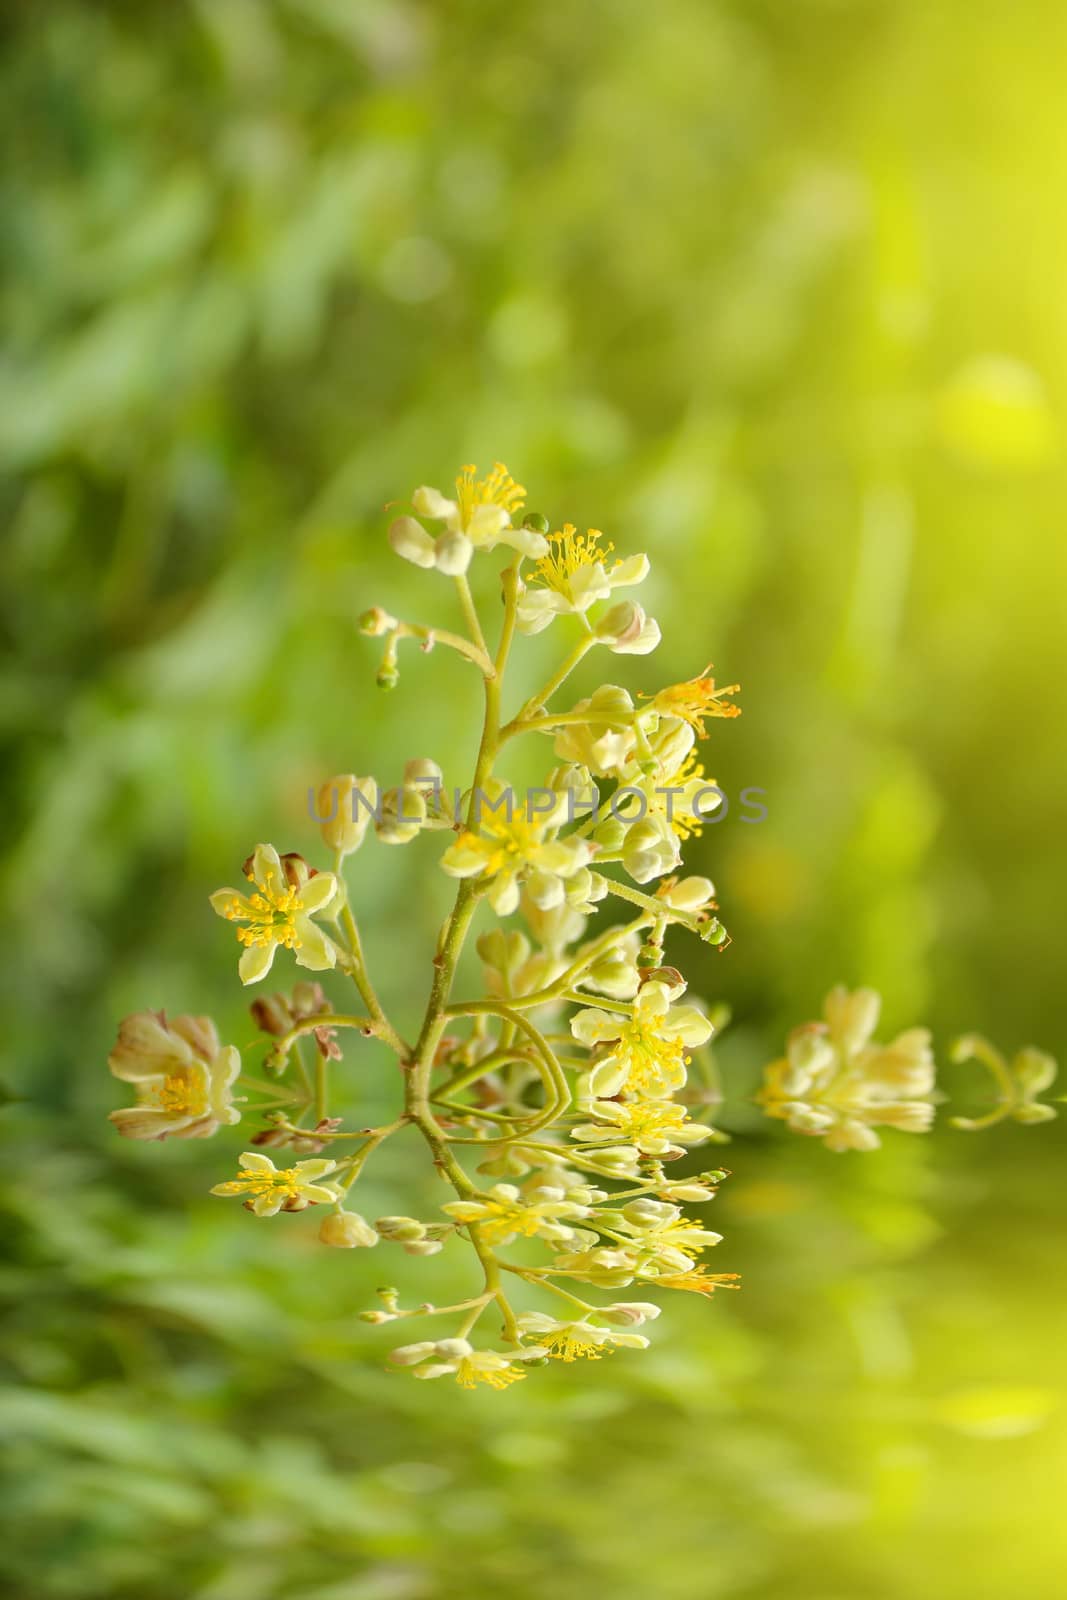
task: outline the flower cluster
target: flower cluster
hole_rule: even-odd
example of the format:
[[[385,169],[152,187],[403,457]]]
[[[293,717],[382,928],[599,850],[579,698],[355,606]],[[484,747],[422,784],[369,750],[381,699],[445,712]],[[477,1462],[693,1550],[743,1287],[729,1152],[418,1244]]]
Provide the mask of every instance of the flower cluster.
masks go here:
[[[881,997],[870,988],[850,992],[840,986],[831,991],[824,1004],[824,1021],[801,1025],[788,1036],[786,1055],[768,1066],[759,1099],[769,1115],[786,1121],[795,1131],[823,1138],[829,1150],[871,1150],[879,1147],[878,1125],[915,1133],[928,1131],[934,1116],[935,1069],[928,1029],[910,1028],[886,1046],[872,1042],[881,1009]]]
[[[683,848],[722,799],[697,752],[713,724],[738,716],[737,685],[717,686],[710,670],[637,696],[612,683],[567,703],[566,683],[590,651],[646,656],[660,643],[660,626],[631,595],[650,573],[647,555],[617,556],[604,534],[523,512],[525,491],[499,462],[485,477],[465,466],[451,495],[419,487],[387,533],[401,558],[447,578],[463,624],[455,630],[400,619],[375,606],[360,619],[363,635],[384,642],[376,680],[386,690],[398,682],[402,643],[449,650],[482,678],[485,710],[475,769],[466,787],[446,793],[442,766],[423,756],[407,761],[398,782],[345,773],[312,790],[323,865],[260,843],[243,866],[246,887],[216,890],[210,904],[235,937],[241,983],[260,984],[280,952],[303,968],[352,982],[354,1010],[336,1009],[318,980],[254,999],[251,1010],[264,1047],[257,1071],[243,1071],[239,1055],[207,1019],[143,1011],[123,1021],[109,1067],[133,1088],[137,1104],[111,1113],[119,1132],[134,1139],[201,1138],[246,1117],[252,1126],[234,1174],[212,1188],[262,1220],[318,1208],[320,1241],[331,1248],[396,1250],[412,1258],[464,1251],[479,1277],[454,1304],[405,1307],[392,1287],[362,1316],[373,1327],[416,1318],[451,1318],[447,1334],[400,1342],[389,1359],[415,1377],[503,1389],[554,1359],[567,1363],[645,1347],[660,1306],[643,1295],[671,1290],[707,1296],[736,1285],[736,1273],[712,1273],[703,1258],[722,1238],[682,1207],[708,1204],[726,1174],[719,1169],[671,1172],[701,1145],[725,1138],[709,1119],[720,1096],[708,1048],[719,1016],[688,999],[686,978],[664,958],[667,935],[681,929],[720,951],[728,942],[709,878],[679,875]],[[934,1069],[928,1033],[914,1028],[887,1045],[873,1043],[880,1001],[869,989],[830,994],[823,1021],[794,1030],[758,1097],[767,1113],[839,1150],[876,1148],[880,1126],[923,1132],[933,1119]],[[446,833],[437,864],[455,895],[434,950],[425,952],[426,1008],[414,1038],[401,1034],[378,994],[367,958],[355,866],[368,840],[401,847]],[[385,1141],[406,1136],[451,1190],[430,1216],[364,1216],[348,1204],[364,1168]],[[335,1102],[346,1040],[382,1043],[401,1066],[394,1119],[374,1128]],[[1010,1067],[982,1040],[960,1043],[995,1074],[1001,1102],[989,1118],[1036,1122],[1053,1113],[1037,1099],[1056,1071],[1046,1056],[1023,1051]],[[523,704],[503,710],[512,645],[553,627],[572,636],[557,670]],[[466,576],[476,555],[504,556],[500,636],[491,650]],[[543,786],[524,795],[510,785],[514,740],[552,753]],[[460,955],[471,938],[482,961],[483,992],[456,994]],[[493,1347],[473,1342],[486,1317],[495,1322]]]

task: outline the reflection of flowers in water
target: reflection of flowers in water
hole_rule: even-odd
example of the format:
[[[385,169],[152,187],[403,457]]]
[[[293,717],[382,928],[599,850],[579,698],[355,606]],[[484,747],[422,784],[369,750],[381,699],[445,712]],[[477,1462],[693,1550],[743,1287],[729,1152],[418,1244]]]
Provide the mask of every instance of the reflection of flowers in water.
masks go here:
[[[924,1133],[932,1125],[935,1069],[928,1029],[908,1029],[887,1045],[871,1042],[881,1010],[881,997],[870,988],[849,992],[839,985],[826,997],[823,1021],[801,1025],[789,1035],[786,1055],[765,1068],[764,1085],[757,1098],[769,1115],[785,1121],[796,1132],[822,1137],[831,1150],[873,1150],[880,1145],[875,1126],[888,1126],[909,1132]]]

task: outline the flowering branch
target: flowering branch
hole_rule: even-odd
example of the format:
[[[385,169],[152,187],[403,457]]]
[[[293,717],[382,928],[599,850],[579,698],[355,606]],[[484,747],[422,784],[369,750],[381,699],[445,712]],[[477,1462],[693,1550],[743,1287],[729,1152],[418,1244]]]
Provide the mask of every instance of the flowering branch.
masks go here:
[[[252,1003],[253,1018],[266,1039],[265,1080],[243,1073],[238,1049],[222,1045],[211,1019],[144,1011],[124,1020],[108,1064],[134,1090],[135,1104],[111,1113],[120,1134],[139,1139],[203,1138],[248,1116],[264,1118],[232,1177],[212,1189],[262,1218],[320,1207],[322,1243],[346,1249],[396,1245],[415,1258],[467,1243],[481,1286],[446,1306],[401,1307],[392,1288],[363,1317],[373,1325],[446,1314],[459,1319],[451,1336],[400,1345],[389,1358],[421,1380],[451,1375],[463,1386],[505,1387],[552,1358],[572,1361],[649,1343],[640,1328],[660,1315],[656,1301],[615,1299],[619,1291],[712,1293],[736,1286],[736,1274],[711,1274],[699,1258],[721,1238],[681,1208],[711,1201],[726,1172],[717,1169],[672,1179],[670,1164],[722,1134],[688,1113],[722,1100],[709,1043],[726,1017],[686,1001],[687,979],[663,958],[665,932],[674,925],[721,949],[729,942],[709,879],[678,876],[684,843],[701,832],[709,795],[722,799],[696,754],[711,721],[737,716],[736,685],[717,687],[710,670],[635,699],[610,682],[569,708],[545,709],[593,652],[645,656],[657,647],[661,630],[634,599],[616,597],[648,576],[647,556],[616,557],[601,533],[522,514],[526,494],[499,463],[484,479],[465,466],[451,496],[420,487],[388,533],[401,558],[453,580],[467,635],[400,621],[376,606],[360,619],[363,634],[385,641],[376,681],[387,690],[398,681],[400,642],[445,646],[480,669],[484,696],[482,727],[467,801],[450,812],[441,799],[442,769],[432,759],[411,759],[393,786],[348,773],[320,787],[314,813],[331,870],[261,843],[243,864],[244,887],[217,890],[210,903],[237,934],[241,982],[261,983],[280,950],[310,973],[347,975],[366,1010],[336,1012],[317,977]],[[784,1057],[768,1066],[758,1100],[768,1115],[838,1151],[875,1149],[880,1125],[920,1133],[934,1120],[934,1062],[927,1030],[909,1029],[888,1045],[874,1042],[880,1000],[871,990],[832,990],[822,1020],[792,1031]],[[371,979],[346,870],[372,831],[383,844],[403,845],[435,829],[449,832],[439,866],[457,887],[439,937],[418,1037],[410,1045],[391,1022]],[[384,1142],[411,1128],[452,1195],[433,1217],[364,1217],[347,1205],[365,1167]],[[343,1033],[377,1039],[397,1058],[403,1095],[392,1121],[369,1128],[330,1114]],[[1054,1081],[1055,1063],[1037,1051],[1022,1051],[1010,1066],[986,1041],[969,1035],[955,1056],[985,1063],[999,1094],[994,1110],[959,1127],[1048,1120],[1055,1112],[1035,1098]],[[581,634],[542,687],[506,722],[500,715],[512,647],[571,615]],[[556,765],[520,806],[495,769],[510,740],[528,732],[551,738]],[[506,547],[500,638],[491,653],[466,575],[473,558]],[[477,917],[497,919],[477,940],[485,994],[452,1000],[458,964]],[[475,1347],[471,1336],[490,1307],[500,1314],[500,1349]],[[513,1304],[512,1292],[546,1291],[562,1316]],[[619,900],[636,916],[588,933],[608,900]],[[536,1265],[504,1255],[514,1240],[532,1241],[544,1254]],[[276,1168],[265,1147],[309,1157]],[[572,1291],[575,1284],[611,1295],[596,1305]],[[582,821],[573,814],[575,795],[591,796]],[[238,1081],[266,1101],[241,1099]]]

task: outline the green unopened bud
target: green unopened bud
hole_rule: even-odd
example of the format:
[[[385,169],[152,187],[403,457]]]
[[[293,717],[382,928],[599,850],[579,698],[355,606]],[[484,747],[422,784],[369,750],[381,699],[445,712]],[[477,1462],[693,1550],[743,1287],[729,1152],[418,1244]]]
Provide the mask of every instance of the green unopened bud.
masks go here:
[[[443,1248],[442,1242],[438,1240],[425,1239],[421,1240],[402,1241],[402,1247],[405,1253],[412,1256],[429,1256],[439,1253]]]
[[[428,758],[416,758],[406,762],[404,769],[404,783],[411,786],[420,785],[430,788],[439,787],[443,782],[443,772],[438,763]]]
[[[545,535],[549,534],[550,526],[549,519],[541,513],[529,512],[524,515],[522,526],[532,531]]]
[[[626,1000],[632,999],[636,995],[639,985],[639,973],[632,957],[622,950],[614,950],[591,965],[584,980],[601,993],[611,998]]]
[[[397,649],[397,638],[395,634],[389,636],[376,676],[377,687],[388,690],[394,688],[399,680],[399,671]]]

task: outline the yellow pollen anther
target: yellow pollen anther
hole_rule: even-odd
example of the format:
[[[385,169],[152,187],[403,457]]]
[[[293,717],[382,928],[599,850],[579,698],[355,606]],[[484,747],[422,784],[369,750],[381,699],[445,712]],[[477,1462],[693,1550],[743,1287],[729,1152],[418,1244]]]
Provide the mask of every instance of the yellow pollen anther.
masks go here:
[[[524,504],[526,488],[514,482],[503,463],[497,462],[485,479],[477,481],[475,477],[477,467],[471,464],[464,466],[456,480],[456,495],[462,526],[467,527],[476,508],[482,505],[493,505],[501,507],[511,516]]]
[[[609,541],[601,549],[599,542],[604,536],[599,530],[591,529],[580,535],[574,525],[565,524],[563,530],[551,533],[549,537],[550,551],[536,563],[534,581],[539,579],[546,587],[565,594],[569,580],[579,571],[605,562],[615,547]],[[622,563],[614,561],[611,571]]]
[[[265,880],[258,880],[249,871],[246,875],[258,892],[246,897],[234,897],[225,908],[226,919],[246,924],[236,930],[239,941],[246,946],[264,947],[277,943],[290,950],[299,950],[301,946],[294,919],[303,908],[297,889],[285,883],[281,886],[276,885],[274,873],[268,873]]]
[[[741,707],[722,699],[740,691],[739,683],[717,688],[709,665],[702,673],[690,680],[664,688],[651,697],[652,708],[664,715],[676,717],[688,723],[701,739],[707,737],[704,717],[732,718],[741,714]]]
[[[208,1109],[207,1096],[203,1086],[189,1077],[179,1073],[166,1075],[162,1084],[152,1086],[148,1091],[147,1097],[164,1111],[179,1115],[200,1116]]]

